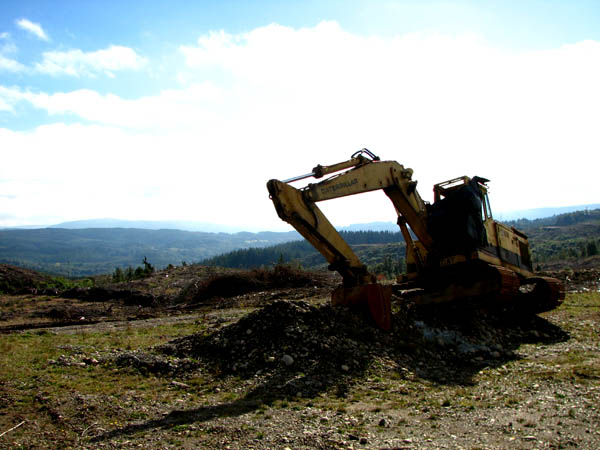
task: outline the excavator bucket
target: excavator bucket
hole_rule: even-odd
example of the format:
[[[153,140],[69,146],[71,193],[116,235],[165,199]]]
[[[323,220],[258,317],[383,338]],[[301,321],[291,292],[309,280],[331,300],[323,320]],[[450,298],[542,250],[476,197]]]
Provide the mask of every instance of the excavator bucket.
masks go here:
[[[386,286],[376,283],[372,283],[348,288],[341,286],[335,289],[332,293],[332,305],[361,306],[367,306],[373,319],[380,328],[387,331],[391,329],[391,300],[392,290],[391,286]]]

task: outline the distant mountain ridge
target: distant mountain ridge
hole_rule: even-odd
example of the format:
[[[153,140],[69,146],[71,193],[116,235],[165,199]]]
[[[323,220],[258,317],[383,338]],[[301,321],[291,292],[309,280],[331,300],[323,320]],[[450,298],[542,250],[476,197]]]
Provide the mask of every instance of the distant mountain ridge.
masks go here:
[[[197,232],[224,233],[251,232],[257,232],[261,230],[246,227],[218,224],[208,222],[186,221],[176,221],[127,220],[108,218],[102,218],[100,219],[94,219],[70,221],[49,226],[48,228],[79,229],[94,228],[128,228],[155,230],[162,230],[167,229]]]
[[[394,232],[398,232],[399,228],[396,222],[382,222],[374,222],[357,224],[353,224],[339,228],[340,231],[374,231],[378,232],[385,231]]]
[[[600,209],[600,204],[588,204],[584,205],[560,207],[537,208],[533,209],[509,211],[494,214],[494,218],[499,221],[515,221],[521,219],[533,220],[547,218],[563,214],[579,211]],[[399,230],[398,225],[394,222],[375,222],[349,225],[339,228],[340,230],[351,231],[390,231],[395,232]]]
[[[598,204],[591,204],[560,207],[552,207],[540,208],[502,212],[493,215],[497,220],[504,221],[523,219],[534,220],[578,211],[600,209],[600,203]]]
[[[196,232],[225,233],[251,232],[255,233],[263,231],[263,228],[234,225],[226,225],[207,222],[172,220],[164,221],[142,220],[128,220],[108,218],[99,218],[64,222],[52,225],[42,225],[36,226],[32,225],[11,227],[0,227],[0,230],[13,229],[32,229],[51,228],[74,229],[99,228],[128,228],[155,230],[179,230]],[[537,208],[524,210],[506,211],[493,214],[498,221],[509,221],[523,219],[533,220],[583,210],[600,209],[600,203],[592,204],[558,207]],[[398,227],[395,221],[384,222],[379,221],[366,223],[352,224],[344,226],[336,226],[339,230],[350,231],[398,231]]]

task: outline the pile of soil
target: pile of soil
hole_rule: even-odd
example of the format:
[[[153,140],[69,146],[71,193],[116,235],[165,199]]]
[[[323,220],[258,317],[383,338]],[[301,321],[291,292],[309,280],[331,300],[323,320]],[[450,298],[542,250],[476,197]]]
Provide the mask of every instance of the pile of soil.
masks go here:
[[[39,288],[50,282],[50,277],[41,274],[32,270],[22,268],[4,264],[0,264],[0,293],[3,293],[13,295],[36,293]]]
[[[277,265],[270,269],[256,269],[227,272],[213,275],[199,283],[190,286],[181,299],[194,303],[203,303],[214,299],[229,298],[253,292],[310,287],[332,286],[332,278],[330,274],[323,272],[311,272],[293,268],[287,265]]]
[[[399,372],[434,380],[463,382],[484,365],[497,365],[515,357],[514,350],[523,342],[556,342],[568,339],[568,335],[559,328],[535,315],[516,317],[513,312],[494,313],[472,310],[468,314],[458,309],[436,310],[435,314],[405,306],[394,309],[392,332],[385,332],[375,327],[369,316],[362,311],[341,307],[334,308],[328,305],[315,306],[303,301],[276,301],[245,316],[235,323],[209,334],[200,333],[177,339],[156,349],[167,355],[198,360],[216,374],[264,380],[263,390],[273,393],[279,391],[286,395],[312,396],[331,387],[344,388],[350,379],[358,379],[375,361],[390,366]]]
[[[65,290],[60,294],[62,298],[77,299],[87,301],[103,302],[113,300],[120,301],[127,305],[151,306],[166,303],[166,299],[136,290],[122,288],[88,287],[84,288],[80,287],[75,287]]]
[[[570,268],[558,270],[548,270],[543,273],[546,275],[560,279],[565,283],[566,291],[569,292],[586,292],[591,291],[600,292],[600,268],[581,268],[574,270]]]

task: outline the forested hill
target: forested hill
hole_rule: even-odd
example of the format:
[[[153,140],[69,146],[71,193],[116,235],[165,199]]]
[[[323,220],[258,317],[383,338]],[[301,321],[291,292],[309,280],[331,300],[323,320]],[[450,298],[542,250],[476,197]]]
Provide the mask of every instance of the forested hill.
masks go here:
[[[0,230],[0,263],[4,263],[33,269],[48,273],[70,276],[83,276],[112,272],[117,267],[139,266],[145,257],[158,269],[170,264],[177,265],[183,262],[191,263],[238,248],[246,248],[266,246],[302,238],[297,232],[267,232],[255,233],[243,232],[231,234],[223,233],[193,232],[169,229],[158,230],[123,228],[70,229],[45,228],[35,229]]]
[[[275,245],[263,248],[257,248],[241,249],[204,260],[202,264],[225,267],[240,268],[247,268],[271,265],[279,262],[300,264],[304,267],[325,267],[327,262],[308,241],[303,240]],[[404,263],[404,242],[400,232],[380,231],[339,231],[342,237],[353,249],[365,264],[369,266],[378,267],[378,272],[386,272],[396,271],[402,268]]]
[[[544,263],[564,260],[567,261],[596,256],[600,254],[600,209],[594,210],[586,210],[563,214],[542,219],[530,220],[523,219],[506,223],[524,232],[528,235],[535,263]]]

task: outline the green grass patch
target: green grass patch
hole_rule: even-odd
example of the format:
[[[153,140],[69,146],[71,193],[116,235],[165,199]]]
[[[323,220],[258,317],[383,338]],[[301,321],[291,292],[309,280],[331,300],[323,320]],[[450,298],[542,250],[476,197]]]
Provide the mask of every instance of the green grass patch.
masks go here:
[[[133,420],[143,420],[151,417],[151,408],[159,402],[167,404],[180,394],[169,388],[169,380],[152,376],[143,376],[137,371],[118,368],[111,365],[81,362],[86,358],[102,355],[110,351],[126,349],[142,349],[163,343],[178,336],[190,334],[196,330],[194,324],[144,328],[128,328],[119,331],[64,334],[30,332],[26,333],[3,335],[0,341],[0,395],[10,399],[0,416],[0,429],[10,429],[16,417],[36,421],[38,434],[61,435],[61,441],[67,446],[76,442],[83,430],[94,423],[98,426],[108,430]],[[11,437],[16,440],[24,430],[16,430]]]

